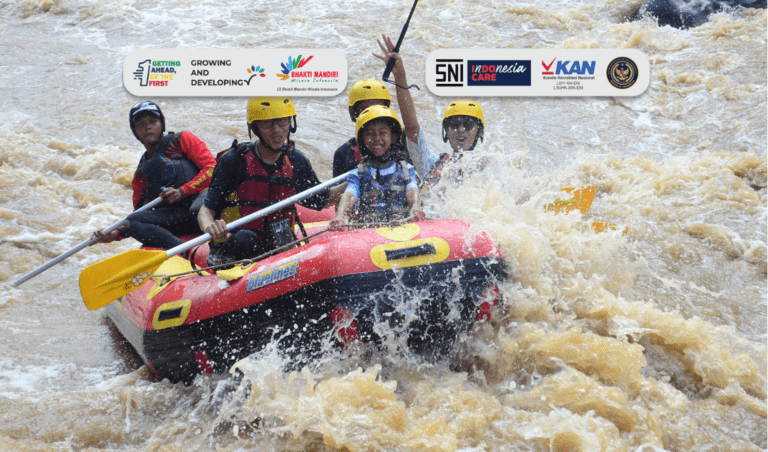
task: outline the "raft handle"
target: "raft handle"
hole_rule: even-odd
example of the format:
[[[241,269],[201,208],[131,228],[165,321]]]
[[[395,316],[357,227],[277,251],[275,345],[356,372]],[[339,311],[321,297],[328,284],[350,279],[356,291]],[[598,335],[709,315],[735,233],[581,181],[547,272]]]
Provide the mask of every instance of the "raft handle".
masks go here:
[[[424,244],[416,246],[405,248],[385,251],[387,261],[396,260],[416,256],[430,254],[436,254],[436,250],[433,244],[429,243],[424,243]]]
[[[158,317],[158,321],[163,321],[177,318],[181,317],[182,313],[182,307],[175,307],[177,308],[163,310],[159,313]]]

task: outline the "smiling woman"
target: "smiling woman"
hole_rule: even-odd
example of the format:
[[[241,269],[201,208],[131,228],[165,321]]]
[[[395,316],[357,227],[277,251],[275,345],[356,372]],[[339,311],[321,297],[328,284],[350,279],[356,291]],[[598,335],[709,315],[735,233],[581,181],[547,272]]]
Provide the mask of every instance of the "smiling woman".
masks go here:
[[[421,220],[425,217],[420,207],[416,174],[413,166],[405,160],[405,153],[401,143],[402,127],[396,114],[388,106],[374,105],[361,112],[356,121],[356,140],[363,158],[356,171],[349,175],[345,191],[339,202],[336,215],[328,227],[335,228],[341,227],[346,217],[365,223],[385,223],[393,220],[414,217]]]

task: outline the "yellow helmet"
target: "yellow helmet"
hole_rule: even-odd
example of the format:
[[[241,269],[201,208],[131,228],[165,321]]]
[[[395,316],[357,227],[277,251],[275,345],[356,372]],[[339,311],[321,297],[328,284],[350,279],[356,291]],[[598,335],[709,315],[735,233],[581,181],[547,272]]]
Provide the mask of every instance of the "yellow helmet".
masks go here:
[[[256,120],[264,120],[281,118],[296,115],[295,107],[292,101],[289,97],[253,97],[249,99],[247,107],[247,121],[249,124]]]
[[[359,146],[362,141],[360,134],[361,129],[368,123],[377,119],[390,119],[393,124],[393,131],[399,134],[402,134],[402,127],[400,124],[399,119],[393,110],[388,107],[377,105],[368,108],[361,112],[357,119],[355,129],[355,136]]]
[[[479,123],[479,128],[474,140],[468,150],[473,150],[477,143],[478,139],[482,142],[484,133],[484,117],[482,107],[476,102],[470,99],[459,99],[450,103],[446,108],[442,124],[442,136],[444,142],[448,142],[447,123],[448,119],[455,116],[468,116],[476,119]]]
[[[380,81],[373,79],[365,79],[357,82],[352,87],[349,94],[349,111],[352,121],[356,121],[357,117],[361,110],[355,106],[360,102],[367,100],[385,100],[387,108],[391,102],[391,96],[386,86]]]
[[[259,136],[255,126],[252,126],[253,121],[275,119],[287,117],[293,117],[293,124],[290,129],[291,134],[296,131],[296,113],[294,105],[292,101],[289,97],[253,97],[249,99],[247,106],[247,120],[249,137],[252,129]]]
[[[463,115],[473,117],[479,120],[482,126],[484,123],[483,111],[480,105],[475,101],[468,99],[461,99],[451,102],[446,108],[443,120],[453,116]]]
[[[389,102],[393,101],[389,94],[389,91],[385,85],[376,79],[368,78],[355,83],[349,91],[349,106],[351,107],[362,100],[380,99]]]

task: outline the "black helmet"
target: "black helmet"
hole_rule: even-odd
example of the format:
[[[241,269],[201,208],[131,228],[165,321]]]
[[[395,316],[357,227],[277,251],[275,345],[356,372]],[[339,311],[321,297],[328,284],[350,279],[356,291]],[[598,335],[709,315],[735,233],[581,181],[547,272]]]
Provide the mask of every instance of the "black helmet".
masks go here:
[[[165,119],[163,114],[158,105],[150,101],[143,101],[134,105],[129,112],[129,121],[130,127],[135,137],[138,139],[138,136],[135,131],[135,122],[140,115],[146,112],[150,112],[160,119],[162,126],[162,131],[165,132]]]

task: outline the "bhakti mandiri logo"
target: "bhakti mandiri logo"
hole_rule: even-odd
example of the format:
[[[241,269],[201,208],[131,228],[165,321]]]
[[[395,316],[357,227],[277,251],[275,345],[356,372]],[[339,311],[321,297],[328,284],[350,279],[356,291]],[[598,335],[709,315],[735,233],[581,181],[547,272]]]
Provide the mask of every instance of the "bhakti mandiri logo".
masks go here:
[[[281,73],[276,74],[281,81],[285,81],[289,80],[293,83],[318,83],[339,82],[339,70],[328,70],[326,67],[321,70],[306,68],[304,67],[313,59],[312,55],[305,58],[300,55],[295,58],[289,56],[287,63],[281,63]],[[304,88],[294,88],[294,90],[301,90]],[[317,63],[312,65],[317,67]]]
[[[310,56],[302,59],[302,55],[300,55],[296,58],[289,56],[287,63],[281,63],[281,73],[275,74],[283,81],[293,78],[303,78],[312,76],[312,71],[301,71],[297,70],[304,67],[314,56]]]

